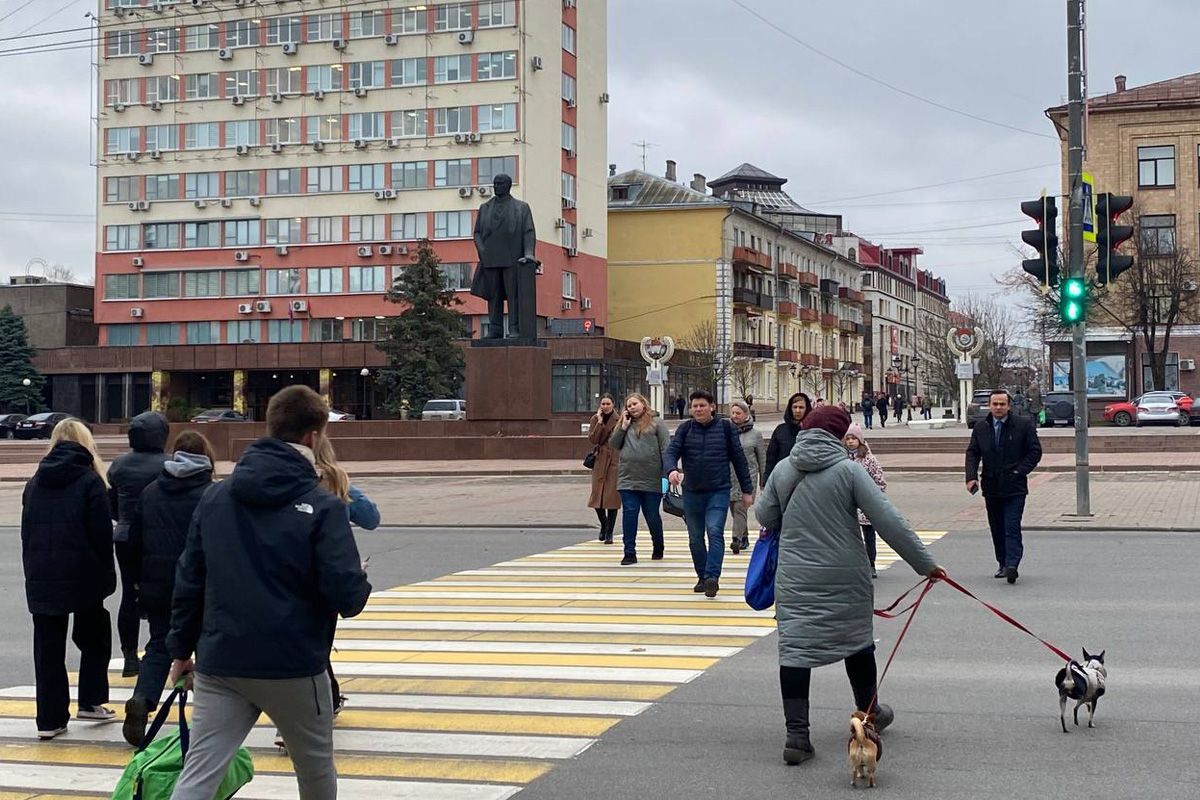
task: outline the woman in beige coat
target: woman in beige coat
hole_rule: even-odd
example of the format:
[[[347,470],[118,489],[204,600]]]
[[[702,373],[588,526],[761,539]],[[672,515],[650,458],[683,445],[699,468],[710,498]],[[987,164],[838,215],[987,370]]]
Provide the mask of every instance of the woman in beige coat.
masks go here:
[[[612,544],[617,512],[622,505],[618,491],[618,474],[619,454],[610,445],[609,441],[620,420],[612,396],[604,393],[601,397],[597,412],[591,419],[589,440],[595,448],[596,455],[591,480],[591,490],[587,507],[595,509],[600,523],[599,541]]]

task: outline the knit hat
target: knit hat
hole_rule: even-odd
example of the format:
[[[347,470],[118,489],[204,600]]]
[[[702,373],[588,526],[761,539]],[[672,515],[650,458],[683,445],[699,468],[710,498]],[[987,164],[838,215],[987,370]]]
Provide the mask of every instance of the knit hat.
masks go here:
[[[807,414],[801,423],[802,430],[820,429],[830,433],[839,440],[843,439],[851,423],[849,415],[838,406],[830,405],[824,405],[817,407]]]
[[[731,408],[736,407],[741,409],[748,417],[750,414],[750,408],[748,404],[743,401],[738,400],[731,403]]]
[[[865,444],[865,440],[863,430],[860,425],[856,423],[852,423],[848,428],[842,438],[844,439],[851,436],[855,437],[861,444]]]

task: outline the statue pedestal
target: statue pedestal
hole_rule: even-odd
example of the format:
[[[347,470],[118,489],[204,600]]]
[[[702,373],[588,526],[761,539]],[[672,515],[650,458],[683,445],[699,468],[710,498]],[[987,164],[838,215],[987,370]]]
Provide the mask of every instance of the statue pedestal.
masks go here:
[[[475,340],[466,351],[466,386],[467,416],[470,421],[547,420],[551,417],[551,354],[549,349],[534,340]]]

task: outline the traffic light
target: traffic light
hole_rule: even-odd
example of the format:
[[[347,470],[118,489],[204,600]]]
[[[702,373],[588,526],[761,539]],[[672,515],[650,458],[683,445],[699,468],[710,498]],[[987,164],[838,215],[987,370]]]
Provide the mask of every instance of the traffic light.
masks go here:
[[[1083,321],[1086,315],[1087,285],[1084,278],[1068,278],[1062,282],[1059,301],[1060,321],[1067,325],[1072,325]]]
[[[1134,230],[1133,226],[1113,224],[1117,218],[1132,207],[1133,200],[1132,196],[1121,196],[1103,192],[1095,197],[1097,226],[1096,236],[1097,252],[1097,285],[1105,285],[1116,279],[1120,274],[1133,266],[1134,261],[1133,257],[1116,252],[1119,247],[1133,236]]]
[[[1058,213],[1055,197],[1044,196],[1038,199],[1021,203],[1021,212],[1038,222],[1038,229],[1022,231],[1021,237],[1024,242],[1034,248],[1039,253],[1038,258],[1023,260],[1022,266],[1025,271],[1038,279],[1046,291],[1059,284],[1057,218]]]

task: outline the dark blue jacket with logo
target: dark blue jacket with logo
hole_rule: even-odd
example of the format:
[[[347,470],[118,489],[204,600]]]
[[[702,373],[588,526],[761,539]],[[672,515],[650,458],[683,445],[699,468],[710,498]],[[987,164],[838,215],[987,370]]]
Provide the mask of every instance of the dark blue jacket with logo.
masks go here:
[[[363,611],[370,589],[342,502],[319,487],[316,472],[304,455],[282,440],[263,438],[247,448],[230,478],[209,488],[196,509],[176,575],[168,650],[174,660],[196,655],[196,671],[215,676],[269,679],[312,677],[326,670],[336,616],[352,617]]]
[[[728,419],[715,418],[705,426],[693,419],[680,424],[667,448],[663,461],[664,478],[676,469],[684,473],[683,491],[701,493],[723,491],[729,492],[732,487],[729,468],[732,464],[743,494],[753,494],[755,490],[748,464],[736,428]]]

